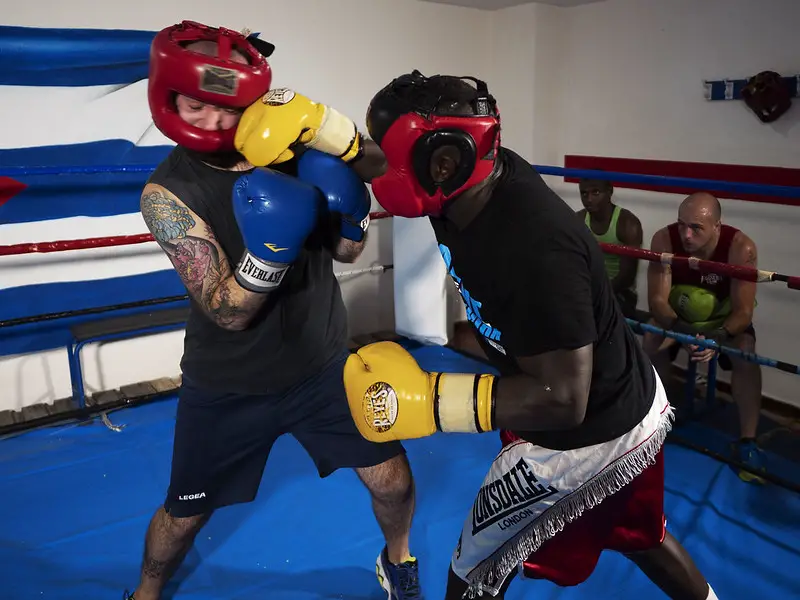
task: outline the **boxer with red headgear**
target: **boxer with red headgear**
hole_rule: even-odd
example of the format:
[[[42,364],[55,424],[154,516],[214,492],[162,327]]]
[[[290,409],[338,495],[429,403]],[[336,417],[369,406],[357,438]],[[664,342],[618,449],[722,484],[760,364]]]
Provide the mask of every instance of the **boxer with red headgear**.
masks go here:
[[[366,345],[347,361],[344,374],[350,409],[361,434],[368,440],[387,443],[444,432],[481,433],[500,429],[503,448],[493,462],[465,522],[451,564],[446,598],[503,596],[517,569],[526,575],[566,586],[578,585],[591,575],[603,549],[615,550],[632,559],[671,599],[698,600],[717,598],[684,549],[666,530],[663,512],[663,442],[671,426],[673,412],[657,374],[622,316],[605,270],[603,253],[589,231],[525,160],[500,144],[499,112],[485,84],[477,79],[446,76],[426,77],[417,71],[396,79],[374,96],[367,115],[368,130],[387,155],[388,173],[372,182],[379,203],[395,215],[429,218],[448,271],[465,303],[467,315],[483,353],[496,370],[485,374],[427,373],[401,346],[387,342]]]
[[[148,530],[139,586],[128,598],[156,600],[210,515],[218,508],[255,499],[272,444],[284,432],[294,435],[313,459],[322,478],[341,468],[354,468],[372,496],[372,504],[386,542],[379,555],[386,581],[395,582],[392,598],[419,598],[418,567],[407,546],[414,501],[412,475],[401,444],[373,444],[360,436],[350,416],[341,376],[347,356],[347,316],[331,261],[354,262],[366,243],[370,197],[364,181],[383,171],[383,154],[373,142],[364,142],[360,160],[354,156],[349,163],[318,148],[331,149],[329,136],[316,150],[294,147],[289,158],[275,168],[255,168],[235,147],[236,127],[244,110],[265,95],[271,86],[271,71],[265,57],[273,51],[271,44],[224,29],[184,21],[157,34],[152,45],[149,99],[155,125],[177,145],[151,175],[141,197],[142,217],[186,286],[191,299],[185,339],[169,489]],[[292,128],[291,117],[284,112],[280,127]]]
[[[468,110],[440,110],[441,97],[426,91],[425,78],[418,70],[397,79],[371,102],[367,117],[368,127],[373,138],[384,150],[390,168],[386,174],[372,182],[374,192],[386,210],[398,216],[413,217],[425,215],[438,216],[448,200],[486,181],[495,170],[495,160],[500,141],[500,120],[495,101],[484,82],[474,79],[476,88],[454,88],[456,108],[465,106]],[[430,167],[432,158],[448,146],[458,153],[459,158],[456,170],[445,179],[438,180]]]
[[[164,135],[185,148],[204,153],[230,152],[234,150],[235,122],[221,123],[219,129],[204,128],[198,119],[185,118],[179,105],[183,99],[226,109],[230,115],[237,115],[271,89],[272,73],[267,57],[274,51],[274,46],[257,38],[247,38],[243,34],[223,28],[216,29],[185,20],[182,24],[159,31],[151,45],[150,70],[148,82],[148,100],[154,124]],[[211,56],[200,48],[216,50]]]

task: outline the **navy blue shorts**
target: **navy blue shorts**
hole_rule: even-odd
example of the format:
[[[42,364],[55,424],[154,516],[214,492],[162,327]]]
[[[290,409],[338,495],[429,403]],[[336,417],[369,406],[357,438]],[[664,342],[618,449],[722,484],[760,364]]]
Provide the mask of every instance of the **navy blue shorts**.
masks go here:
[[[350,414],[343,383],[343,369],[347,353],[305,381],[284,393],[272,395],[245,395],[200,389],[184,378],[179,394],[175,431],[170,485],[164,507],[173,517],[186,517],[203,514],[220,507],[255,500],[269,453],[276,439],[285,432],[293,435],[313,460],[321,477],[326,477],[338,469],[376,466],[404,452],[401,443],[378,444],[367,441],[359,434]]]

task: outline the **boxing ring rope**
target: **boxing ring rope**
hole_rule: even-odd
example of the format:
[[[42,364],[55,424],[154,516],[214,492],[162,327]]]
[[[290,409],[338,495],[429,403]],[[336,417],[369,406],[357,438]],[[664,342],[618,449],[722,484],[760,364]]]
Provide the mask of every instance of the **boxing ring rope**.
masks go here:
[[[800,187],[761,184],[730,182],[715,180],[668,176],[650,175],[583,169],[576,169],[546,165],[532,165],[542,175],[558,176],[576,178],[589,178],[610,180],[621,182],[646,184],[670,187],[690,187],[721,192],[736,192],[775,197],[790,198],[800,200]],[[126,165],[60,166],[10,166],[0,168],[0,177],[17,178],[43,176],[64,176],[121,173],[138,173],[149,174],[158,166],[154,164],[132,164]]]
[[[800,366],[785,362],[761,356],[754,353],[745,352],[736,348],[720,345],[715,340],[699,338],[665,329],[629,318],[625,319],[631,327],[642,332],[648,332],[674,339],[679,342],[704,348],[711,349],[758,364],[775,368],[785,372],[800,375]]]
[[[789,198],[800,201],[800,187],[763,184],[744,183],[692,178],[624,173],[598,170],[577,169],[540,165],[533,165],[539,174],[575,178],[587,178],[629,183],[634,183],[654,185],[666,187],[695,188],[702,190],[722,192],[735,192],[774,197]]]
[[[38,253],[46,253],[75,250],[132,245],[151,242],[155,241],[154,235],[148,234],[139,234],[101,237],[45,242],[39,242],[9,245],[0,245],[0,256],[5,256]],[[370,212],[370,220],[379,220],[391,216],[384,211]]]
[[[660,262],[666,265],[686,264],[692,269],[705,273],[712,273],[729,276],[734,278],[759,283],[778,281],[785,282],[790,289],[800,290],[800,277],[787,275],[746,266],[715,262],[696,258],[676,256],[670,253],[658,253],[649,250],[601,242],[600,246],[606,253],[646,260],[652,262]]]

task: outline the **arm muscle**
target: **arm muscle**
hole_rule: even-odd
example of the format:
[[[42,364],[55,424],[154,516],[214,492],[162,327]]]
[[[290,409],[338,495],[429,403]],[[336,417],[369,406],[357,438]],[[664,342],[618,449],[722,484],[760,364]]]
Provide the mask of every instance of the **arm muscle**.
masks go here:
[[[738,279],[731,279],[731,307],[732,311],[723,325],[730,334],[735,336],[741,333],[751,324],[756,297],[757,283]],[[757,251],[755,243],[740,231],[736,236],[730,250],[729,263],[733,265],[740,265],[757,268]]]
[[[643,241],[643,233],[641,224],[638,218],[628,211],[622,211],[618,224],[618,237],[621,243],[626,246],[636,248],[641,248]],[[614,292],[629,289],[634,285],[638,268],[638,259],[625,256],[620,256],[620,269],[618,274],[612,282]]]
[[[582,423],[585,417],[593,371],[593,344],[573,350],[557,350],[530,357],[518,358],[517,363],[524,374],[517,376],[499,379],[496,400],[496,419],[498,428],[526,431],[548,431],[574,428]]]
[[[594,344],[597,338],[592,298],[591,276],[586,253],[579,247],[558,245],[547,248],[525,266],[525,275],[508,308],[508,323],[501,340],[509,355],[514,357],[521,374],[499,379],[496,400],[496,416],[498,427],[534,431],[572,429],[584,421],[592,375]],[[538,292],[544,284],[548,293]]]
[[[671,267],[660,262],[650,261],[648,265],[648,274],[647,278],[649,311],[661,327],[670,327],[678,316],[669,305],[669,296],[672,284]],[[654,234],[651,244],[651,250],[659,253],[672,251],[667,229],[661,229]]]

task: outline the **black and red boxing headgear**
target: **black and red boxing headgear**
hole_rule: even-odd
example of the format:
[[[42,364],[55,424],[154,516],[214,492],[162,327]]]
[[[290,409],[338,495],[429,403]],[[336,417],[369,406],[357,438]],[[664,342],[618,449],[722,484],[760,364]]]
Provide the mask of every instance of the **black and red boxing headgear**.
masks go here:
[[[381,206],[391,214],[403,217],[438,216],[447,201],[487,179],[494,169],[496,156],[500,141],[500,116],[494,99],[483,81],[470,77],[426,77],[416,70],[396,79],[376,94],[370,104],[367,116],[367,127],[372,138],[381,148],[386,156],[388,167],[386,174],[372,181],[373,191]],[[430,164],[433,153],[442,146],[454,146],[460,149],[461,157],[457,172],[446,181],[437,184],[430,175]],[[472,114],[454,114],[441,108],[447,104],[470,105]],[[444,82],[455,80],[463,85],[448,94]]]
[[[207,131],[189,124],[179,116],[175,103],[175,95],[181,94],[202,102],[229,108],[246,108],[269,90],[272,78],[271,69],[266,59],[274,49],[272,44],[223,28],[213,28],[191,21],[185,21],[159,31],[151,44],[148,90],[148,100],[154,124],[164,135],[178,144],[199,152],[225,152],[234,150],[235,128],[219,131]],[[197,41],[211,41],[217,43],[217,56],[211,56],[188,50],[186,46]],[[241,53],[247,59],[247,65],[231,59],[234,51]]]

